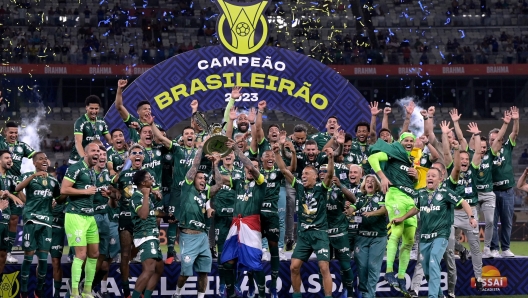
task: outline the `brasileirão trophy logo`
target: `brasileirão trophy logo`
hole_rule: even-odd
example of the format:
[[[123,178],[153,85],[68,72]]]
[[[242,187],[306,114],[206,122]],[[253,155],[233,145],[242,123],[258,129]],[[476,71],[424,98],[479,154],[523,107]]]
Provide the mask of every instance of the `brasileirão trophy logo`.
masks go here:
[[[220,16],[217,23],[217,33],[220,41],[224,47],[235,54],[240,55],[248,55],[254,53],[267,43],[268,35],[268,23],[264,13],[270,1],[261,1],[246,3],[233,3],[222,0],[217,0],[217,4],[221,12]]]

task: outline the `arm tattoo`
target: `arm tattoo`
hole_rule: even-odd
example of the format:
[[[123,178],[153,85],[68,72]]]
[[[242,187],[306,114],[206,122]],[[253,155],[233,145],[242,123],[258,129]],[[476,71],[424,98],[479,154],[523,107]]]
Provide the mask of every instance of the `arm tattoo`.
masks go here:
[[[210,192],[210,197],[213,198],[221,187],[222,187],[223,183],[223,179],[221,174],[219,170],[218,164],[215,164],[214,167],[214,171],[215,185],[211,187]]]
[[[254,166],[250,159],[243,154],[238,147],[235,146],[235,153],[239,158],[243,165],[250,170],[255,179],[257,179],[260,174],[260,172]]]
[[[198,167],[200,163],[202,152],[202,147],[199,147],[197,151],[193,160],[193,163],[191,167],[186,174],[186,179],[189,181],[193,181],[198,171]]]

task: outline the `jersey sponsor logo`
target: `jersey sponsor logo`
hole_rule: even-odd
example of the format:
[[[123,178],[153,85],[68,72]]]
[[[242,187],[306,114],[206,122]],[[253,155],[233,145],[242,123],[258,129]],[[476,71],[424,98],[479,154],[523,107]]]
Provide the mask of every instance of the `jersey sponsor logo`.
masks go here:
[[[424,239],[429,239],[434,238],[438,236],[438,233],[434,232],[436,233],[426,234],[421,234],[421,238]]]
[[[325,248],[323,248],[319,250],[316,252],[319,254],[324,254],[329,252],[329,250]]]
[[[350,251],[351,250],[347,247],[342,247],[344,248],[337,250],[340,252],[345,253]]]
[[[428,213],[432,211],[440,211],[440,206],[421,206],[420,209],[420,211],[426,212]]]
[[[62,250],[63,248],[63,246],[59,245],[55,245],[57,246],[51,246],[51,249],[54,250]]]
[[[404,165],[401,165],[400,168],[401,170],[408,171],[409,169],[410,168]]]
[[[252,193],[251,193],[247,195],[237,195],[237,200],[246,201],[248,201],[251,197],[252,199]]]
[[[326,205],[327,209],[327,210],[331,211],[333,210],[337,210],[337,205],[328,204]]]
[[[358,229],[359,225],[360,224],[349,224],[348,229],[350,230],[354,230]]]
[[[50,238],[45,238],[46,243],[47,242],[50,242],[50,244],[52,239]]]
[[[271,233],[279,233],[280,232],[279,229],[275,228],[267,230]]]
[[[143,168],[150,168],[154,169],[156,167],[161,165],[161,161],[157,160],[153,160],[152,162],[146,163],[143,164]]]
[[[265,208],[271,208],[272,206],[272,204],[267,202],[263,202],[265,203],[262,203],[262,207]]]
[[[20,161],[22,160],[22,156],[15,154],[12,155],[12,160],[16,161]]]
[[[311,228],[316,226],[314,225],[308,224],[302,223],[301,222],[301,227],[306,230],[310,229]]]
[[[275,182],[270,182],[272,183],[267,183],[267,187],[270,188],[275,188]],[[275,179],[273,178],[269,177],[272,179]]]
[[[132,176],[136,173],[134,172],[127,172],[126,174],[125,172],[125,177],[134,177]]]
[[[234,212],[234,208],[222,208],[221,211],[222,213],[226,212],[224,213],[232,213]]]
[[[482,163],[480,167],[480,169],[488,169],[489,168],[489,164],[487,163]]]
[[[81,208],[81,211],[85,213],[93,213],[94,209],[92,208]]]
[[[509,180],[508,179],[506,180],[498,181],[493,183],[494,186],[498,186],[505,185],[509,184]]]
[[[52,193],[50,189],[45,189],[47,190],[35,190],[33,194],[36,196],[49,197],[53,196],[52,195]]]
[[[105,204],[103,205],[96,206],[95,210],[97,211],[98,210],[102,210],[106,209],[106,206],[108,205]]]
[[[206,225],[204,223],[194,220],[190,220],[189,223],[191,225],[193,225],[199,228],[204,229],[205,229]]]
[[[41,215],[33,213],[31,213],[30,216],[35,218],[39,220],[48,221],[50,221],[50,217],[49,216]]]
[[[337,228],[331,228],[333,229],[329,229],[328,228],[327,233],[331,234],[338,233],[339,229]]]

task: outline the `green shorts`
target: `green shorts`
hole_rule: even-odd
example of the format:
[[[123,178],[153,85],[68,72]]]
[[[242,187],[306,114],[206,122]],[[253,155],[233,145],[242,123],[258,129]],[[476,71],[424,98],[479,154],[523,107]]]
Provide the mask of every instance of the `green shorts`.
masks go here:
[[[163,211],[164,209],[163,199],[158,201],[156,198],[153,202],[155,208],[154,209],[154,210]]]
[[[22,205],[17,205],[11,200],[9,200],[9,205],[11,213],[11,215],[21,216],[23,213],[24,206]]]
[[[108,248],[110,240],[110,231],[109,224],[110,224],[107,213],[103,214],[95,214],[94,217],[98,228],[99,238],[99,251],[108,251]]]
[[[169,191],[165,192],[163,192],[163,200],[162,198],[163,209],[165,213],[168,213],[170,200],[171,198],[171,192]]]
[[[218,252],[220,255],[223,250],[223,247],[228,235],[232,221],[232,217],[220,216],[215,216],[214,220],[215,226],[215,242],[217,243],[218,247]]]
[[[52,239],[50,252],[51,258],[56,258],[60,259],[62,257],[63,253],[64,243],[65,231],[64,227],[62,227],[52,226]]]
[[[328,235],[331,250],[333,248],[335,252],[335,258],[339,260],[340,261],[350,261],[350,252],[349,239],[347,234],[345,233],[344,233],[337,236]]]
[[[203,272],[207,273],[211,272],[212,264],[212,257],[209,245],[208,235],[206,233],[194,234],[187,234],[182,232],[180,235],[181,259],[181,276],[194,276],[193,272]]]
[[[403,217],[407,212],[416,207],[414,199],[400,190],[394,187],[390,187],[385,197],[385,206],[387,210],[389,217],[389,221],[391,221],[395,218]],[[407,226],[417,226],[417,220],[416,215],[405,220],[404,223]]]
[[[69,213],[65,213],[65,230],[68,241],[69,246],[75,247],[76,246],[87,246],[87,244],[92,244],[99,243],[99,239],[98,228],[94,216],[81,215],[77,214]]]
[[[291,258],[301,259],[300,260],[307,263],[312,253],[315,253],[318,261],[330,261],[329,248],[330,245],[328,235],[326,231],[312,230],[298,232],[297,243]]]
[[[9,239],[9,227],[8,223],[0,223],[0,251],[7,251],[8,247]]]
[[[160,247],[160,243],[158,239],[152,239],[146,241],[139,245],[138,250],[138,255],[140,258],[141,262],[143,262],[149,259],[162,260],[163,258]]]
[[[262,238],[267,238],[267,241],[278,242],[280,237],[280,231],[279,218],[278,213],[268,212],[261,212],[260,217],[261,222],[261,226]]]
[[[171,188],[171,194],[170,201],[168,205],[168,212],[173,214],[178,221],[180,219],[180,215],[179,213],[181,209],[180,207],[181,203],[181,188]]]
[[[52,228],[49,226],[38,224],[31,222],[26,222],[23,227],[22,248],[25,251],[34,251],[38,250],[45,251],[49,251],[51,247],[52,235]]]
[[[131,217],[126,217],[120,216],[119,219],[119,229],[118,227],[119,232],[126,231],[128,231],[132,236],[133,234],[133,227],[134,229],[133,223]]]
[[[354,251],[357,240],[358,235],[357,233],[353,233],[349,232],[348,235],[348,240],[350,252],[351,259],[352,258],[354,257]]]

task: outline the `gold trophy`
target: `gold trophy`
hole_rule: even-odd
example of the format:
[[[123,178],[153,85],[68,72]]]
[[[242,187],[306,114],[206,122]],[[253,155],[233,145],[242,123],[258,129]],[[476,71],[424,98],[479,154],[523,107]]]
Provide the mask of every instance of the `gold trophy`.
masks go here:
[[[206,154],[211,154],[214,152],[220,153],[222,157],[224,157],[231,153],[232,149],[227,147],[226,144],[228,137],[225,135],[221,125],[217,123],[215,123],[209,126],[207,122],[201,113],[197,112],[193,114],[193,118],[196,124],[209,133],[209,137],[203,146],[203,152]]]

